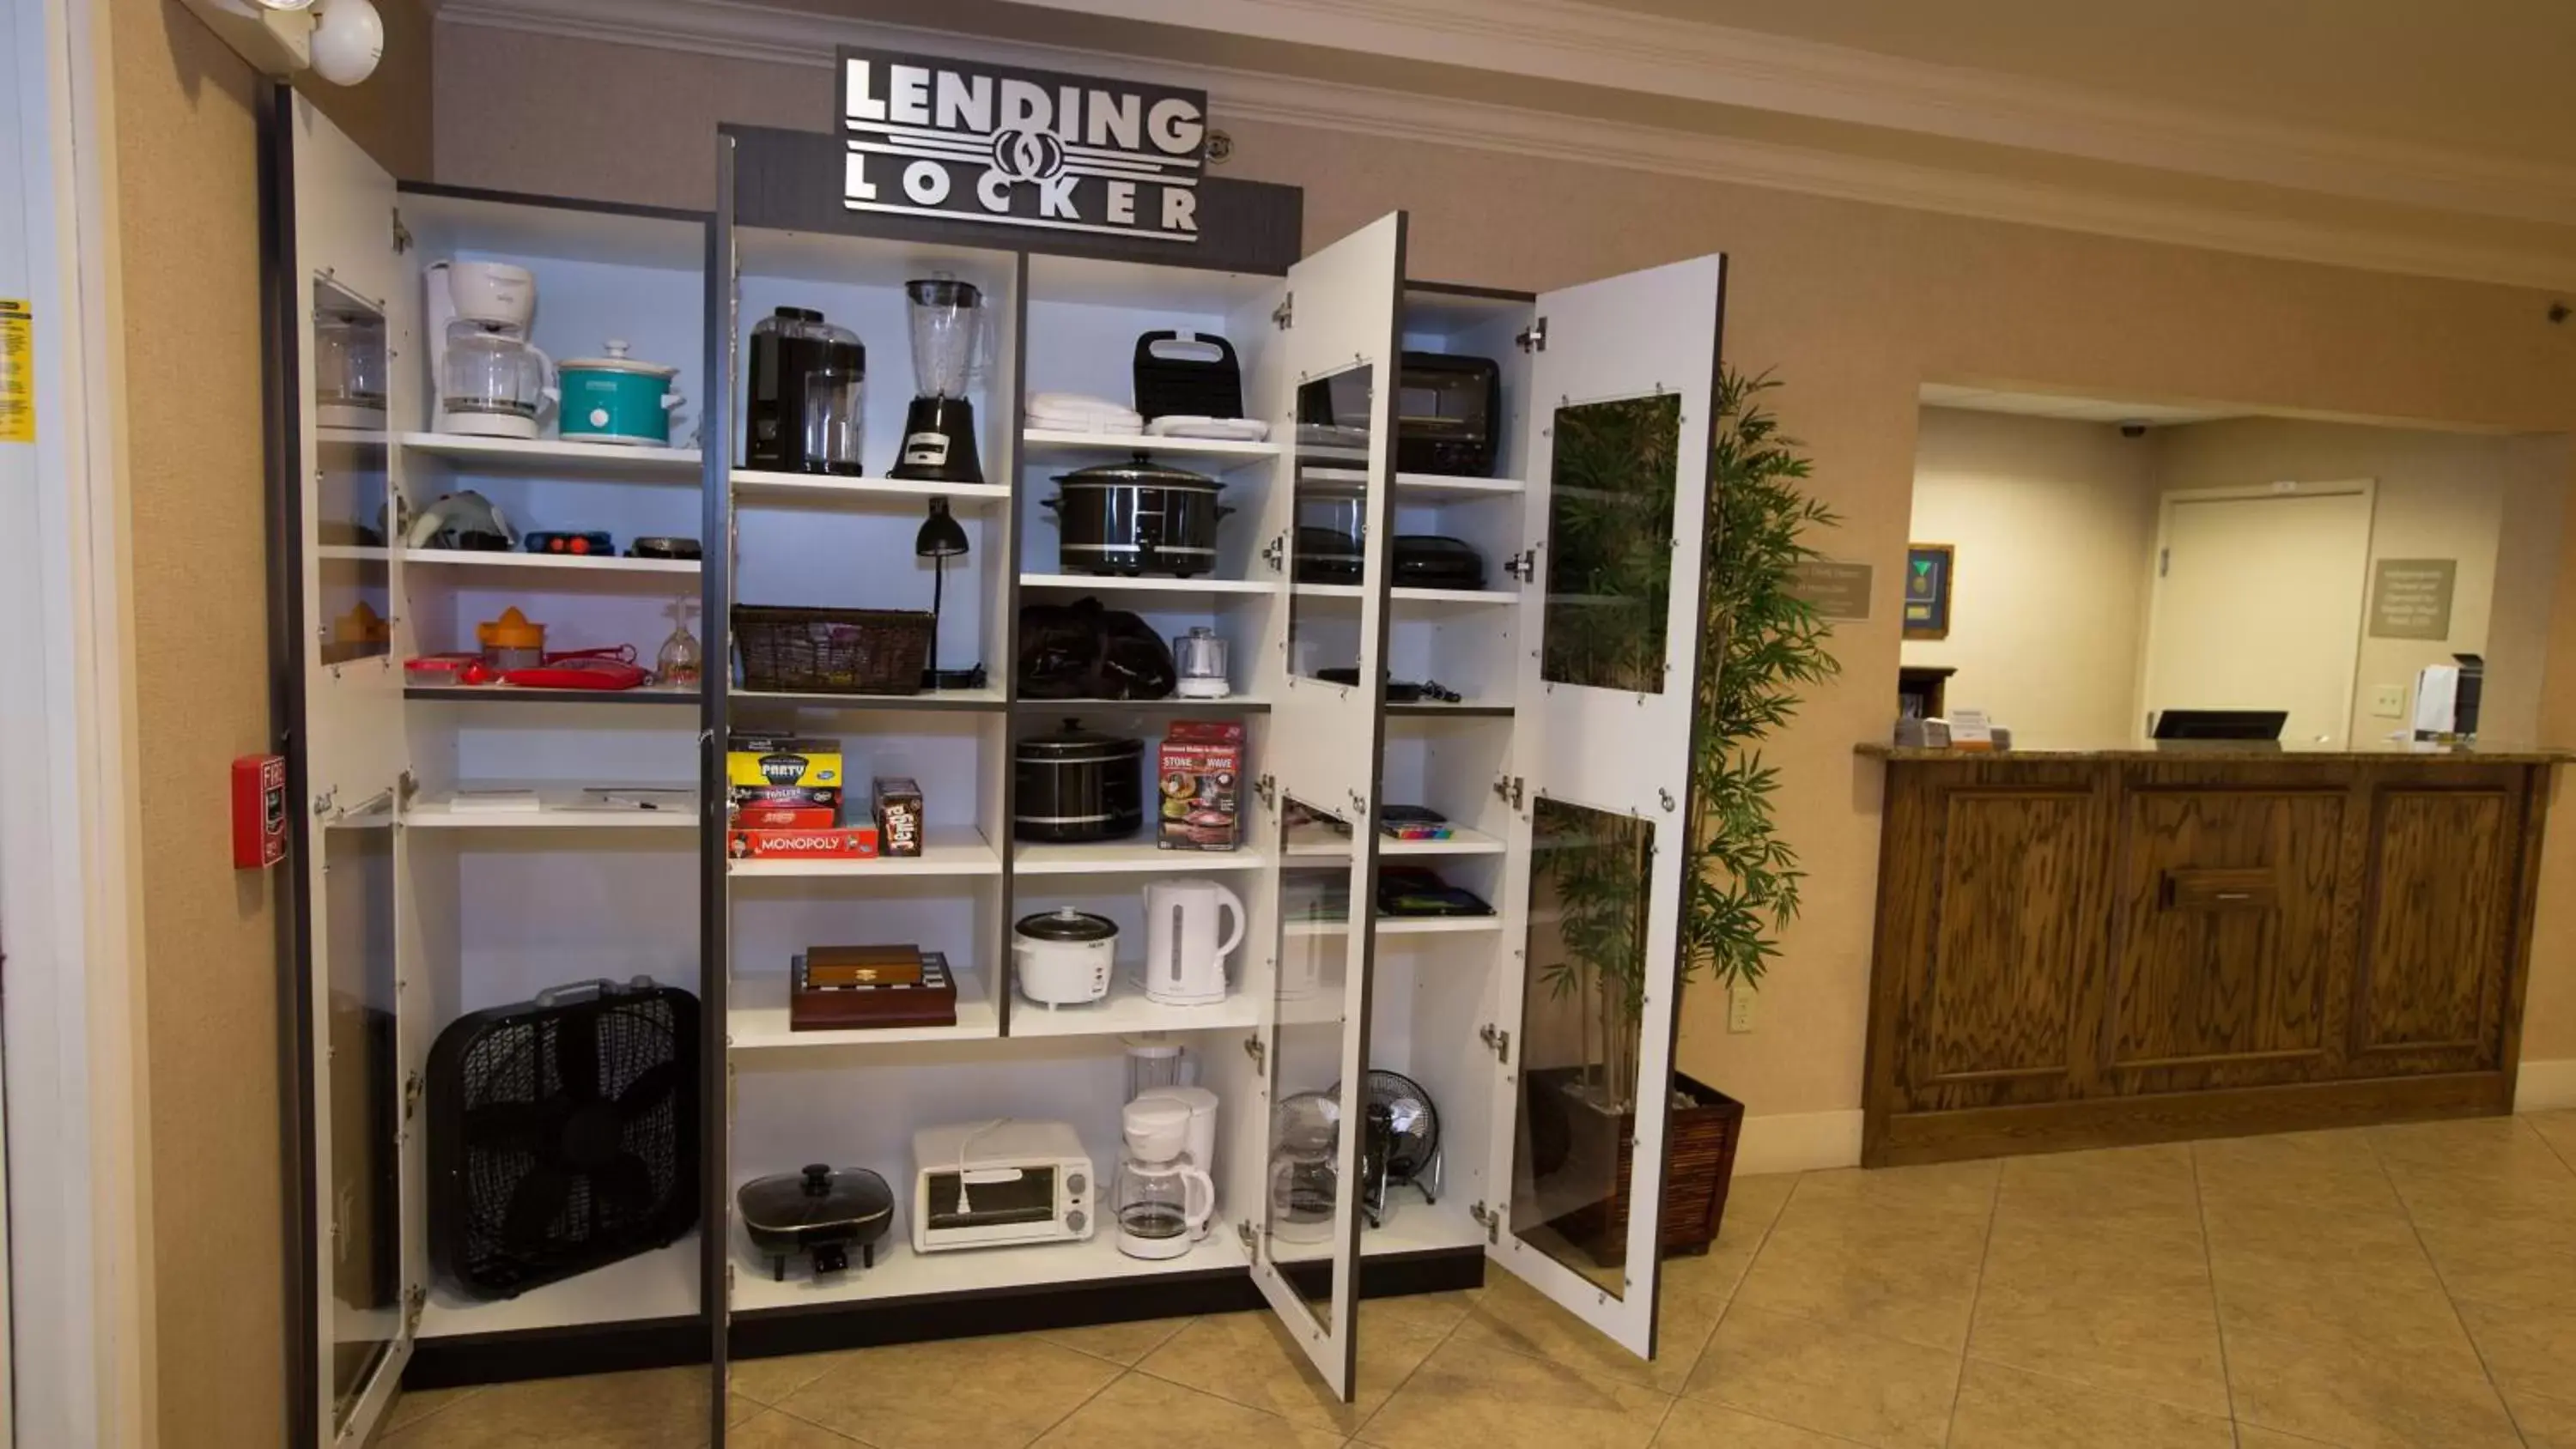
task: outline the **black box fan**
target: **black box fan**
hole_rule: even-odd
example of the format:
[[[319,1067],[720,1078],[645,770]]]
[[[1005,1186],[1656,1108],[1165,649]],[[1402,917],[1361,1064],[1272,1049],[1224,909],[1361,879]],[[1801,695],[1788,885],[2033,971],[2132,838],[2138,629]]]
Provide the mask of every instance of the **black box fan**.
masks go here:
[[[468,1013],[438,1034],[428,1065],[429,1243],[434,1268],[463,1293],[479,1299],[505,1298],[679,1241],[699,1224],[699,1003],[690,993],[639,977],[624,985],[602,980],[548,989],[533,1002]]]

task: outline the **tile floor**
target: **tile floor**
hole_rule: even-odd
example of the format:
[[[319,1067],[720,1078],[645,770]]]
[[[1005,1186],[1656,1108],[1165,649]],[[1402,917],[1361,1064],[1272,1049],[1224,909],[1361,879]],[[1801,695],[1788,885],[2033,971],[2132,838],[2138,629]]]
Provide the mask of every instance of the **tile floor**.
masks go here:
[[[1888,1449],[2243,1449],[2576,1446],[2576,1112],[1912,1168],[1740,1180],[1712,1254],[1671,1262],[1660,1359],[1637,1362],[1501,1274],[1482,1291],[1365,1304],[1357,1402],[1332,1403],[1262,1313],[1152,1322],[743,1363],[734,1373],[731,1444],[749,1449],[1170,1449],[1209,1444],[1234,1449],[1627,1449],[1821,1449],[1858,1443]],[[687,1449],[699,1443],[701,1375],[670,1371],[410,1395],[396,1406],[383,1449]]]

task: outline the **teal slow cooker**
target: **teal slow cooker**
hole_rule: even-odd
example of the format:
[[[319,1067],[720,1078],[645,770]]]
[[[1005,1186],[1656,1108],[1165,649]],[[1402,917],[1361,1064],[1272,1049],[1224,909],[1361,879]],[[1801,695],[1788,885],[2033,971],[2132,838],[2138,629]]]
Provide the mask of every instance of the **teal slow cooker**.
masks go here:
[[[674,388],[677,368],[633,360],[627,356],[628,343],[612,338],[605,343],[607,356],[563,361],[558,366],[561,391],[561,432],[564,438],[665,447],[670,442],[670,417],[685,400]]]

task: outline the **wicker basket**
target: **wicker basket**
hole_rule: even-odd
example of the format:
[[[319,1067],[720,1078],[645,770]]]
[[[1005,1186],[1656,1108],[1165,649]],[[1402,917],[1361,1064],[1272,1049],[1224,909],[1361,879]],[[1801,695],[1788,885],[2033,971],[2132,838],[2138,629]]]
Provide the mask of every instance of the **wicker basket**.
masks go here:
[[[1662,1256],[1705,1254],[1719,1232],[1745,1112],[1742,1103],[1677,1071],[1673,1078],[1675,1090],[1689,1102],[1668,1112],[1666,1173],[1659,1236]],[[1582,1068],[1533,1069],[1523,1077],[1534,1137],[1574,1147],[1577,1138],[1588,1137],[1601,1149],[1590,1154],[1604,1174],[1588,1201],[1548,1224],[1602,1267],[1625,1264],[1635,1125],[1633,1114],[1597,1115],[1569,1090]]]
[[[919,694],[932,639],[935,617],[932,612],[738,605],[731,612],[732,633],[742,661],[744,689],[755,691],[880,695]]]

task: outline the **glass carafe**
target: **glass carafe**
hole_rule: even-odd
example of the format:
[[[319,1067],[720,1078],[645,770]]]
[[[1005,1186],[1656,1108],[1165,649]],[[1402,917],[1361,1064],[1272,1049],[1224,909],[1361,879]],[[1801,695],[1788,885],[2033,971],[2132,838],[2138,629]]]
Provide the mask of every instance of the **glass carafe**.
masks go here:
[[[552,384],[553,362],[534,344],[496,325],[461,319],[449,324],[441,377],[441,407],[451,430],[534,437],[543,403],[558,396]]]
[[[1319,1242],[1330,1236],[1338,1191],[1338,1101],[1330,1094],[1307,1092],[1284,1097],[1275,1110],[1274,1144],[1269,1173],[1270,1224],[1273,1237],[1293,1242]]]
[[[1120,1251],[1136,1258],[1157,1259],[1181,1256],[1204,1234],[1216,1200],[1212,1178],[1182,1154],[1173,1160],[1157,1162],[1128,1157],[1120,1162],[1113,1193]]]
[[[318,314],[315,321],[315,382],[320,423],[328,427],[383,427],[386,401],[386,331],[382,317],[356,311],[335,311]]]

